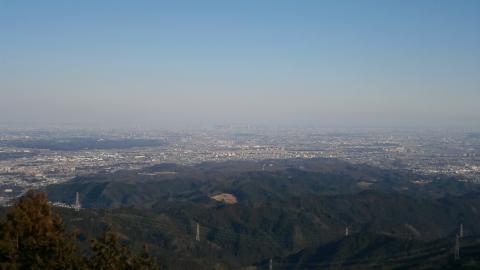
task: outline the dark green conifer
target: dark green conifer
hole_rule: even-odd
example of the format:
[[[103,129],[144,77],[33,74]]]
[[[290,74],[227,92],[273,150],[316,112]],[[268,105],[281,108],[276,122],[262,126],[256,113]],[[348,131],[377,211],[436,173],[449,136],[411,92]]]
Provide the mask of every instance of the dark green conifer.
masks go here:
[[[153,270],[158,268],[154,259],[149,255],[147,247],[144,246],[143,251],[138,255],[132,254],[128,248],[120,243],[118,234],[112,231],[111,228],[107,228],[98,239],[92,241],[91,246],[93,253],[89,260],[88,264],[91,269],[106,270]]]
[[[13,269],[78,269],[82,268],[82,261],[80,257],[76,255],[76,247],[73,235],[67,235],[60,217],[52,214],[45,193],[29,191],[23,197],[19,199],[9,211],[7,215],[6,221],[1,223],[0,240],[0,258],[2,261],[2,267]]]

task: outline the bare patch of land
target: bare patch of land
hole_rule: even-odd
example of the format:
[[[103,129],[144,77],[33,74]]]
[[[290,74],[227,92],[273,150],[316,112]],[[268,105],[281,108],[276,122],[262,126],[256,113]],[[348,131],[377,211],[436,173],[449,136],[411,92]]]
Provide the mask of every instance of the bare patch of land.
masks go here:
[[[226,193],[222,193],[218,194],[210,196],[210,198],[219,202],[223,202],[227,204],[235,204],[238,202],[236,197],[232,194]]]

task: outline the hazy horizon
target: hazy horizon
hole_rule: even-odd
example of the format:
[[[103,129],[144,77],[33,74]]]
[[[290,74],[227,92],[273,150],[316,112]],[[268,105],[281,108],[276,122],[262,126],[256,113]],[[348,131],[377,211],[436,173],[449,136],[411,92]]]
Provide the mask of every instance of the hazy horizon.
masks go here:
[[[480,1],[200,1],[0,1],[0,125],[25,126],[68,125],[120,127],[175,127],[225,124],[283,126],[386,127],[480,127]]]

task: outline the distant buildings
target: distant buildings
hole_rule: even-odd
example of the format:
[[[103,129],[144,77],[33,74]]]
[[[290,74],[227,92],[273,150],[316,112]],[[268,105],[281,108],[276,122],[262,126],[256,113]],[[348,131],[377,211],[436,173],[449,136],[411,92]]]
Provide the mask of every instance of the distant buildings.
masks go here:
[[[138,135],[112,132],[95,135],[91,130],[87,136],[97,136],[102,138],[121,138],[125,140],[138,138],[145,139],[162,138],[167,144],[157,146],[116,149],[96,149],[72,151],[56,151],[41,149],[30,149],[0,145],[0,192],[5,202],[28,189],[68,181],[77,176],[91,174],[101,171],[112,172],[125,169],[138,169],[162,163],[194,164],[209,161],[282,159],[297,158],[313,158],[320,157],[341,159],[354,163],[363,163],[387,169],[403,169],[422,174],[438,174],[451,175],[473,183],[480,182],[480,139],[466,136],[462,131],[451,132],[394,130],[382,129],[369,130],[301,129],[288,129],[274,130],[251,128],[246,132],[232,128],[224,129],[202,130],[195,132],[164,131],[160,132],[143,132]],[[26,136],[24,130],[17,136],[12,130],[5,136],[0,129],[0,142],[12,140],[16,141],[38,139],[36,133]],[[66,132],[61,136],[78,136],[78,130],[73,133]],[[40,139],[47,141],[51,139],[46,135]],[[417,180],[416,184],[423,184],[421,180]]]

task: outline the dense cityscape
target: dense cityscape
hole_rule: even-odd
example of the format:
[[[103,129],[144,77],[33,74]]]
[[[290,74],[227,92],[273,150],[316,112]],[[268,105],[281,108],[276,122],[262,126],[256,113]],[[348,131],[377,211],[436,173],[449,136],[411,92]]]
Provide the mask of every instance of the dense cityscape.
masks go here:
[[[366,164],[381,168],[407,170],[426,175],[438,174],[450,176],[455,176],[456,181],[480,182],[480,134],[470,130],[358,129],[335,129],[305,128],[293,129],[279,128],[275,129],[244,127],[223,127],[190,131],[129,131],[67,130],[61,129],[47,130],[33,130],[5,129],[0,132],[0,202],[4,204],[29,189],[35,189],[52,184],[68,181],[76,176],[92,174],[103,171],[110,172],[126,169],[138,169],[162,163],[193,164],[209,161],[285,159],[298,158],[335,158],[353,163]]]

